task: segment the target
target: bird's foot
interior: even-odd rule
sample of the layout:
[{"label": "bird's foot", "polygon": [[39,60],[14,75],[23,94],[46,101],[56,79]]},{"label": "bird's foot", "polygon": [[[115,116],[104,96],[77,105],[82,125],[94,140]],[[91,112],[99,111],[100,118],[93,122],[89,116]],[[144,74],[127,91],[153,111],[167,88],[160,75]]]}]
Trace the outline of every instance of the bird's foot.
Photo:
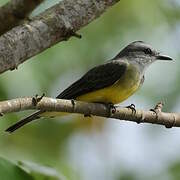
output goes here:
[{"label": "bird's foot", "polygon": [[116,110],[116,108],[113,103],[108,103],[108,105],[107,105],[109,109],[110,113],[110,115],[115,114]]},{"label": "bird's foot", "polygon": [[135,105],[134,104],[130,104],[132,105],[126,106],[126,108],[131,109],[133,114],[137,114],[136,113]]},{"label": "bird's foot", "polygon": [[113,103],[102,103],[100,104],[104,104],[107,108],[109,112],[109,117],[110,117],[116,112],[116,108]]},{"label": "bird's foot", "polygon": [[39,101],[40,103],[41,99],[45,96],[45,93],[44,93],[40,96],[37,95],[39,94],[34,95],[36,96],[32,98],[32,102],[35,107]]}]

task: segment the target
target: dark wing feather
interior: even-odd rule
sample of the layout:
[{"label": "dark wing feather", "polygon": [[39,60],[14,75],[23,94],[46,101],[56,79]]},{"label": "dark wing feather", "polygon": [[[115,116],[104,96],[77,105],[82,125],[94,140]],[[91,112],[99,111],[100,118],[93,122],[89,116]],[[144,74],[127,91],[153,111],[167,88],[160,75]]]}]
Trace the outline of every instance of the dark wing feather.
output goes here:
[{"label": "dark wing feather", "polygon": [[107,63],[102,65],[100,65],[95,67],[86,73],[82,78],[78,80],[66,89],[60,94],[56,97],[58,98],[63,99],[74,99],[79,96],[96,90],[104,88],[113,84],[122,77],[126,69],[126,64],[122,62],[122,63],[114,61],[111,61]]}]

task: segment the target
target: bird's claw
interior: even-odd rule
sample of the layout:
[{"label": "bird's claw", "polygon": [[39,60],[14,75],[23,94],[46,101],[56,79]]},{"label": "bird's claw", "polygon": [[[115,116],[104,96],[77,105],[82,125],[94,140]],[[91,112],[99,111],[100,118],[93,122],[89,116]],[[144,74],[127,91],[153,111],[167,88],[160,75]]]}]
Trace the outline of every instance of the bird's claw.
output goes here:
[{"label": "bird's claw", "polygon": [[111,103],[106,103],[98,102],[105,105],[108,110],[109,113],[109,117],[112,117],[110,116],[116,112],[116,108],[113,103],[109,102]]},{"label": "bird's claw", "polygon": [[126,108],[131,109],[133,114],[137,114],[136,113],[135,105],[134,104],[130,104],[132,105],[126,106]]},{"label": "bird's claw", "polygon": [[107,106],[109,110],[110,114],[110,116],[116,112],[116,108],[113,103],[108,103]]}]

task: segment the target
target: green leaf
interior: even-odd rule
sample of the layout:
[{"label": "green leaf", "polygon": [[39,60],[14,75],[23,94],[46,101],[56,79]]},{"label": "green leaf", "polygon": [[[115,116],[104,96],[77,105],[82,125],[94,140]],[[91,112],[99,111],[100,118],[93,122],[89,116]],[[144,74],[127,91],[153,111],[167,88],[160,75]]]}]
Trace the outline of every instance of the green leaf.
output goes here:
[{"label": "green leaf", "polygon": [[53,168],[45,166],[44,166],[30,162],[26,161],[25,162],[19,161],[19,165],[24,169],[31,174],[34,179],[35,180],[66,180],[67,178],[58,172]]},{"label": "green leaf", "polygon": [[1,157],[0,158],[0,179],[5,180],[34,180],[34,178],[22,169],[15,164]]}]

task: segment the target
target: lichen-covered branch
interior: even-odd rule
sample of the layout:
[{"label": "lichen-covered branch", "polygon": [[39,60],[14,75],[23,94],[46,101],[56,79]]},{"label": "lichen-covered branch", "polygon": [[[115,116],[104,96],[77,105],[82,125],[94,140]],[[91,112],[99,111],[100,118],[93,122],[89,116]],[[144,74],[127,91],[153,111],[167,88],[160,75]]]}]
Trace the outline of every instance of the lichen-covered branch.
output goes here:
[{"label": "lichen-covered branch", "polygon": [[36,105],[34,102],[34,98],[30,97],[23,97],[25,98],[11,99],[13,100],[1,101],[0,104],[0,112],[2,115],[7,113],[33,109],[45,110],[50,111],[57,111],[62,112],[77,113],[89,115],[93,115],[98,116],[130,121],[138,123],[147,123],[158,124],[163,125],[168,128],[173,127],[180,127],[180,113],[167,113],[159,111],[156,113],[152,111],[136,110],[136,112],[135,112],[128,108],[124,108],[117,106],[114,107],[116,108],[111,108],[102,104],[92,103],[83,102],[71,100],[56,99],[45,97],[43,97]]},{"label": "lichen-covered branch", "polygon": [[5,6],[0,7],[0,35],[4,34],[6,32],[19,24],[22,20],[26,19],[29,15],[43,0],[11,0],[11,1],[4,5]]},{"label": "lichen-covered branch", "polygon": [[37,54],[50,47],[56,43],[61,41],[66,40],[73,35],[75,35],[75,32],[92,21],[98,17],[108,8],[120,0],[62,0],[57,4],[37,16],[31,21],[23,25],[18,26],[14,28],[0,37],[0,73],[11,69],[12,70],[18,67],[18,65],[22,63],[29,58]]}]

